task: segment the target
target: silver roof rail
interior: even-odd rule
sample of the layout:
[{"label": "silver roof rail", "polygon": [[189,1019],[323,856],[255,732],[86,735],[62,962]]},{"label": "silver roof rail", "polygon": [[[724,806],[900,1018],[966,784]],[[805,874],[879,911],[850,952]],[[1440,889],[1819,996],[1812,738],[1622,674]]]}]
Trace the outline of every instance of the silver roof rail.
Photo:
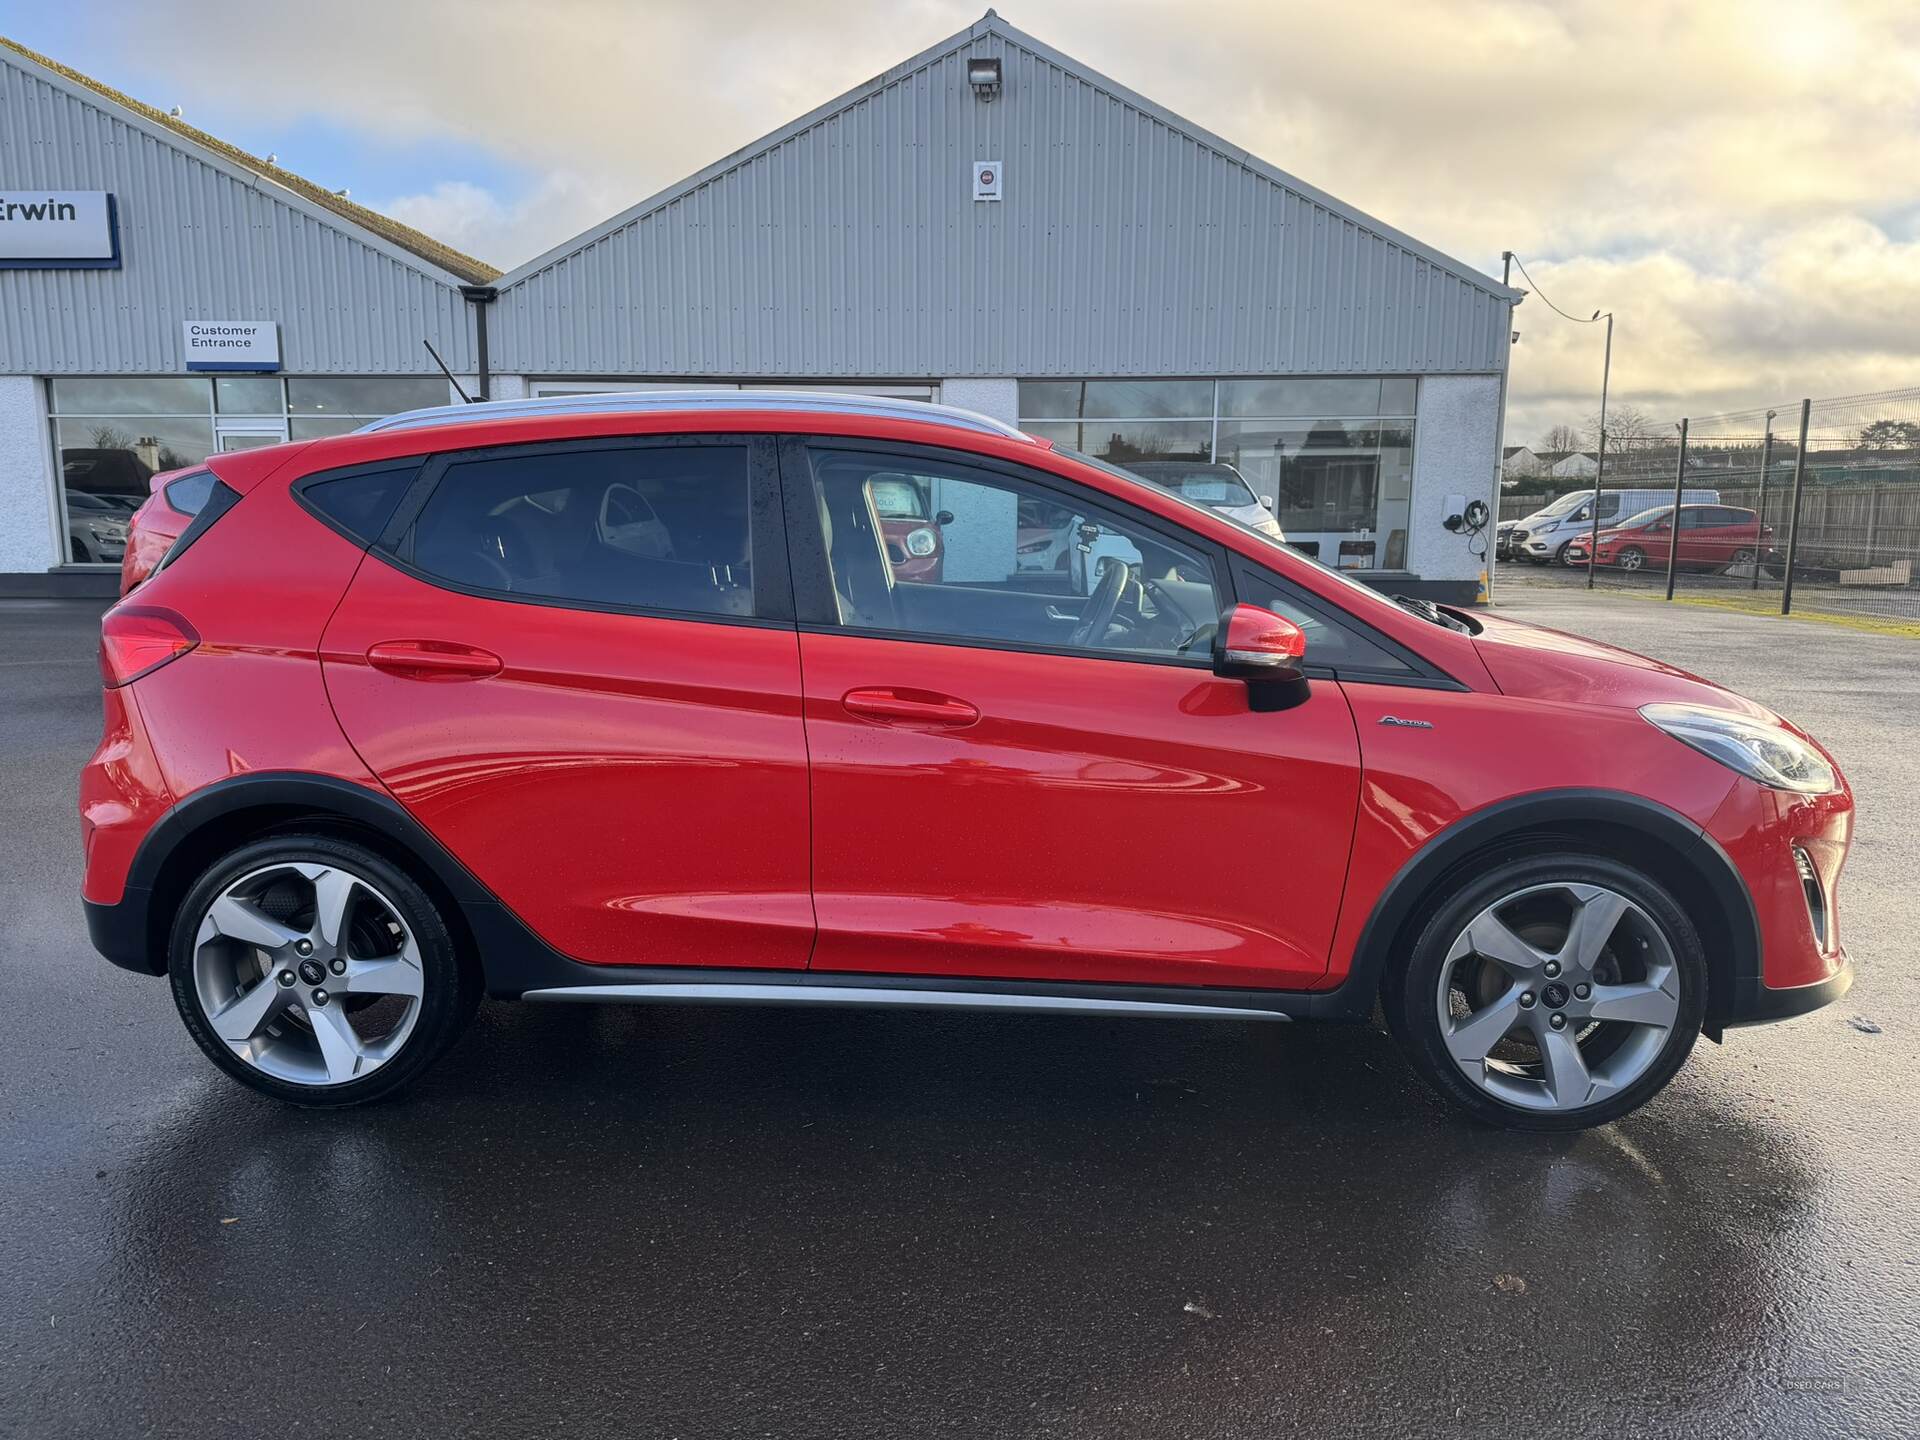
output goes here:
[{"label": "silver roof rail", "polygon": [[917,421],[1030,442],[1032,438],[1010,425],[975,412],[943,405],[902,399],[780,389],[731,390],[689,389],[597,393],[441,406],[398,413],[363,425],[356,434],[527,418],[607,414],[647,414],[665,412],[772,412],[822,414]]}]

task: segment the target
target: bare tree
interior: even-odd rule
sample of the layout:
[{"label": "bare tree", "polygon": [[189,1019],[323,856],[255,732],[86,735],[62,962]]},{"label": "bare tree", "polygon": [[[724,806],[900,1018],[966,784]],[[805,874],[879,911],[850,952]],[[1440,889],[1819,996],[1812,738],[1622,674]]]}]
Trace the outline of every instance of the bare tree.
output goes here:
[{"label": "bare tree", "polygon": [[1582,438],[1579,431],[1573,425],[1562,422],[1553,426],[1548,431],[1542,441],[1542,449],[1546,452],[1572,452],[1582,449]]},{"label": "bare tree", "polygon": [[[1641,441],[1658,433],[1660,427],[1654,420],[1636,406],[1622,402],[1614,402],[1609,405],[1606,417],[1607,442],[1610,449]],[[1598,449],[1600,434],[1600,414],[1596,411],[1588,419],[1584,429],[1587,444],[1585,448]]]}]

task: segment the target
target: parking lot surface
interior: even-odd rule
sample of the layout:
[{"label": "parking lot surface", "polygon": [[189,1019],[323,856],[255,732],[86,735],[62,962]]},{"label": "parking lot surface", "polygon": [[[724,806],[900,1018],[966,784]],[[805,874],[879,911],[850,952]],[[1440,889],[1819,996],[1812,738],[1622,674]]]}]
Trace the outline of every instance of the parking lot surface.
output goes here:
[{"label": "parking lot surface", "polygon": [[1482,1130],[1445,1112],[1373,1029],[895,1013],[488,1006],[466,1039],[403,1100],[344,1114],[304,1114],[243,1091],[203,1060],[176,1019],[165,983],[116,971],[89,949],[80,915],[75,773],[98,735],[93,605],[0,603],[0,1435],[1202,1436],[1522,1435],[1911,1436],[1920,1432],[1919,1004],[1911,959],[1920,858],[1920,644],[1910,640],[1621,598],[1529,589],[1505,611],[1657,654],[1731,685],[1803,722],[1835,751],[1859,793],[1859,839],[1841,890],[1840,920],[1861,979],[1838,1008],[1699,1048],[1670,1089],[1625,1122],[1570,1138]]}]

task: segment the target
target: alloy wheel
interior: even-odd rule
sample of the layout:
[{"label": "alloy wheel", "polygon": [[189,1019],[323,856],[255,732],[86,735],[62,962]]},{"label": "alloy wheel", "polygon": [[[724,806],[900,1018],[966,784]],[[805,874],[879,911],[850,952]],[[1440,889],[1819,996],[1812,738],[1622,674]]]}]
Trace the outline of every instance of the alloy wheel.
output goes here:
[{"label": "alloy wheel", "polygon": [[1636,548],[1628,547],[1620,552],[1618,556],[1618,565],[1624,570],[1635,571],[1641,568],[1645,558],[1643,552]]},{"label": "alloy wheel", "polygon": [[1592,883],[1529,885],[1485,907],[1456,937],[1440,970],[1437,1001],[1441,1033],[1449,1056],[1471,1083],[1503,1104],[1535,1111],[1565,1112],[1598,1104],[1634,1083],[1660,1057],[1680,1013],[1680,973],[1670,941],[1644,908],[1623,893]]},{"label": "alloy wheel", "polygon": [[251,871],[228,884],[207,908],[197,932],[192,964],[194,990],[210,1031],[241,1061],[285,1083],[314,1086],[339,1085],[365,1077],[400,1054],[420,1017],[425,976],[417,939],[398,906],[370,880],[338,865],[287,861]]}]

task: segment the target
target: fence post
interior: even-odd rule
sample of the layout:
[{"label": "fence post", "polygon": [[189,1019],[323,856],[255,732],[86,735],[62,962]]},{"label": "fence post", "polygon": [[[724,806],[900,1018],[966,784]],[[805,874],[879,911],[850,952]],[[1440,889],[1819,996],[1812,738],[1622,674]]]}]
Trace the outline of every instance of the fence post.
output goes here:
[{"label": "fence post", "polygon": [[1804,398],[1801,407],[1798,447],[1795,462],[1789,521],[1787,556],[1780,613],[1784,616],[1791,613],[1795,567],[1799,534],[1799,523],[1803,493],[1811,402],[1810,398]]},{"label": "fence post", "polygon": [[1750,585],[1750,589],[1757,591],[1759,578],[1765,562],[1765,503],[1771,445],[1771,421],[1774,412],[1768,411],[1760,468],[1759,492],[1756,504],[1757,528],[1755,555]]},{"label": "fence post", "polygon": [[1592,523],[1590,530],[1587,563],[1586,589],[1593,590],[1597,569],[1597,538],[1600,526],[1601,498],[1604,483],[1607,443],[1607,411],[1613,317],[1609,311],[1607,322],[1599,430],[1597,464],[1592,504]]},{"label": "fence post", "polygon": [[1875,482],[1870,497],[1867,523],[1866,554],[1865,565],[1870,568],[1877,564],[1877,530],[1882,488],[1879,482]]},{"label": "fence post", "polygon": [[[1683,418],[1679,425],[1679,447],[1670,530],[1671,537],[1666,581],[1665,598],[1670,602],[1674,596],[1678,554],[1681,536],[1681,507],[1684,487],[1689,419]],[[1593,558],[1590,554],[1590,566]]]}]

